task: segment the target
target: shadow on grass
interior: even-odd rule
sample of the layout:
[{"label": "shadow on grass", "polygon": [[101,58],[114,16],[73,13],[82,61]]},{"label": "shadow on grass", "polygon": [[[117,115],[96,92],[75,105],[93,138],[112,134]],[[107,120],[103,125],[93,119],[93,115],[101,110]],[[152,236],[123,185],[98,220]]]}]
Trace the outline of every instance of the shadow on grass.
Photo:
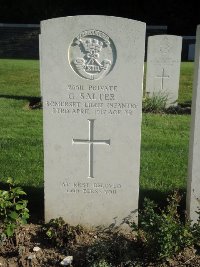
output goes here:
[{"label": "shadow on grass", "polygon": [[[30,212],[30,217],[29,222],[33,223],[37,223],[36,224],[41,222],[44,221],[44,189],[42,188],[38,188],[26,186],[19,186],[23,188],[27,195],[27,196],[24,198],[28,200],[28,208]],[[8,190],[8,185],[5,183],[0,182],[0,189],[7,190]]]},{"label": "shadow on grass", "polygon": [[[139,204],[139,209],[142,209],[143,207],[144,198],[147,198],[155,202],[158,206],[158,207],[162,209],[167,206],[168,202],[167,203],[167,199],[171,194],[172,196],[173,191],[162,192],[157,190],[140,189]],[[186,190],[182,189],[179,189],[177,190],[182,198],[181,197],[180,205],[178,209],[182,218],[185,218],[186,204]]]},{"label": "shadow on grass", "polygon": [[[28,220],[32,223],[39,223],[44,221],[44,189],[42,188],[38,188],[26,186],[22,186],[23,190],[27,193],[28,207],[30,211],[30,220]],[[142,189],[140,190],[139,205],[139,209],[143,209],[143,204],[144,198],[149,198],[149,199],[154,201],[158,206],[161,209],[167,206],[167,199],[172,193],[172,191],[164,192],[163,192],[156,190],[147,190]],[[184,218],[185,217],[186,201],[186,194],[185,190],[181,189],[179,193],[182,197],[179,208],[180,215]],[[8,185],[5,183],[0,182],[0,189],[8,190]]]},{"label": "shadow on grass", "polygon": [[28,96],[24,96],[10,95],[0,94],[0,98],[3,98],[17,100],[27,100],[27,101],[31,103],[29,104],[34,104],[39,102],[41,101],[41,97]]},{"label": "shadow on grass", "polygon": [[192,100],[186,100],[188,101],[183,101],[185,102],[178,104],[182,107],[191,107],[192,105]]}]

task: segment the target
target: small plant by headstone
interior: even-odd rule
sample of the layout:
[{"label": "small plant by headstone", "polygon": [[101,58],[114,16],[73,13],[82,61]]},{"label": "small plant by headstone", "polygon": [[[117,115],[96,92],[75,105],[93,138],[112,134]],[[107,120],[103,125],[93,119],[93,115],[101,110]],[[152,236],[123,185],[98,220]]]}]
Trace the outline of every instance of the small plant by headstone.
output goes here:
[{"label": "small plant by headstone", "polygon": [[113,232],[111,230],[109,237],[105,235],[101,238],[96,240],[87,250],[86,257],[87,266],[92,266],[90,267],[99,266],[106,266],[104,267],[111,266],[130,266],[130,262],[136,258],[137,257],[137,253],[136,253],[133,240],[129,239],[119,231]]},{"label": "small plant by headstone", "polygon": [[100,261],[91,265],[90,267],[111,267],[111,265],[104,260],[100,260]]},{"label": "small plant by headstone", "polygon": [[[183,248],[191,246],[194,244],[194,240],[193,231],[191,226],[190,221],[182,222],[179,215],[178,211],[178,207],[181,199],[181,196],[176,192],[167,198],[168,204],[166,208],[162,210],[159,210],[156,204],[152,201],[148,199],[144,199],[144,208],[140,214],[140,224],[138,229],[138,239],[142,242],[149,254],[149,256],[160,260],[169,258],[183,249]],[[134,224],[132,228],[136,229]]]},{"label": "small plant by headstone", "polygon": [[198,211],[196,211],[198,217],[197,221],[193,222],[192,220],[192,231],[194,239],[194,245],[198,246],[199,248],[200,246],[200,208],[199,206]]},{"label": "small plant by headstone", "polygon": [[167,104],[169,97],[167,93],[161,92],[157,92],[159,93],[153,93],[151,97],[147,95],[143,100],[143,112],[160,113],[164,112],[166,110]]},{"label": "small plant by headstone", "polygon": [[16,187],[14,182],[12,178],[8,178],[7,183],[10,189],[6,190],[0,190],[0,222],[2,222],[0,230],[0,239],[1,241],[14,236],[15,234],[16,241],[16,243],[18,239],[17,236],[17,231],[20,226],[27,223],[27,219],[29,218],[29,211],[27,207],[28,200],[23,199],[23,196],[27,194],[20,187]]},{"label": "small plant by headstone", "polygon": [[43,231],[48,239],[50,240],[52,244],[58,247],[66,247],[74,241],[77,235],[81,234],[83,232],[83,228],[79,225],[75,226],[71,226],[64,221],[63,218],[59,217],[60,218],[52,219],[45,225],[44,224]]}]

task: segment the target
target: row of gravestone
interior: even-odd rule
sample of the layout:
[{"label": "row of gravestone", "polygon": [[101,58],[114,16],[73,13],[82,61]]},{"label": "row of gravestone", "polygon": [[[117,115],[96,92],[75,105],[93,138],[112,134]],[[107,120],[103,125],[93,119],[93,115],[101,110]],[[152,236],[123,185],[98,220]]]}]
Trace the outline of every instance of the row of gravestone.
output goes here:
[{"label": "row of gravestone", "polygon": [[[62,216],[68,222],[72,224],[95,225],[108,225],[113,223],[117,225],[123,222],[124,218],[131,217],[137,222],[137,217],[139,190],[140,151],[142,107],[142,91],[145,43],[145,23],[128,19],[115,17],[84,15],[85,16],[64,17],[43,21],[41,25],[40,46],[40,52],[41,84],[43,99],[44,131],[44,156],[45,196],[45,220]],[[177,98],[174,88],[178,86],[180,68],[181,38],[170,36],[150,37],[148,52],[147,92],[151,93],[151,89],[159,88],[159,90],[172,89],[171,94]],[[199,192],[196,185],[198,178],[192,179],[191,192],[187,202],[191,204],[190,210],[196,210]],[[190,164],[192,174],[199,175],[195,158],[199,159],[199,149],[191,149]],[[197,127],[192,138],[191,147],[196,146],[199,126],[199,119],[194,109],[193,114],[193,126]],[[199,105],[200,101],[197,93],[193,101]]]}]

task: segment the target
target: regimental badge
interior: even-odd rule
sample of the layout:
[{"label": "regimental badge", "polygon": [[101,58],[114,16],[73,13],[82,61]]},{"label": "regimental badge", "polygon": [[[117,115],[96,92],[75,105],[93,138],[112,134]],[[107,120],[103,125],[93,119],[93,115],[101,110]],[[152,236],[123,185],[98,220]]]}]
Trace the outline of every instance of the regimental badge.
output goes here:
[{"label": "regimental badge", "polygon": [[104,77],[113,69],[116,59],[116,50],[113,42],[108,35],[98,30],[86,30],[81,33],[76,37],[74,39],[71,44],[69,48],[68,55],[69,62],[72,68],[77,74],[83,78],[92,80],[96,80],[100,79]]},{"label": "regimental badge", "polygon": [[166,55],[164,54],[169,54],[171,52],[172,46],[172,45],[169,38],[167,36],[163,36],[165,37],[161,39],[160,44],[160,50],[161,54]]}]

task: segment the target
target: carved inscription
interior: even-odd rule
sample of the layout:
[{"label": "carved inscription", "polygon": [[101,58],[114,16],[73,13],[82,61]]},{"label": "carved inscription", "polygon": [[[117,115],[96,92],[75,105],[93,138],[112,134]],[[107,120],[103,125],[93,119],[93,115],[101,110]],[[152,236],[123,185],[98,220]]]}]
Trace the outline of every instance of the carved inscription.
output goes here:
[{"label": "carved inscription", "polygon": [[167,75],[165,75],[165,71],[163,67],[162,71],[162,75],[161,76],[157,76],[155,77],[161,79],[161,90],[165,89],[164,88],[164,79],[167,79],[168,78],[169,80],[169,76]]},{"label": "carved inscription", "polygon": [[87,115],[91,116],[100,115],[121,116],[123,115],[127,116],[134,115],[134,112],[137,108],[137,104],[130,102],[124,102],[118,101],[118,87],[115,85],[89,85],[80,85],[68,84],[66,90],[66,95],[65,99],[59,100],[48,100],[43,104],[46,104],[46,107],[50,109],[53,114],[66,115]]},{"label": "carved inscription", "polygon": [[64,181],[61,185],[61,186],[64,190],[65,193],[72,194],[89,194],[91,195],[96,194],[115,195],[120,192],[121,188],[122,190],[122,185],[120,184],[102,183],[94,182],[72,182]]},{"label": "carved inscription", "polygon": [[106,76],[110,72],[114,65],[116,58],[116,50],[113,42],[108,35],[98,30],[85,30],[76,37],[75,37],[70,46],[68,54],[69,58],[69,62],[72,68],[77,74],[83,78],[91,80],[97,80]]},{"label": "carved inscription", "polygon": [[151,62],[155,64],[163,66],[162,65],[164,64],[170,66],[172,66],[180,63],[180,59],[179,59],[173,55],[174,46],[172,41],[169,37],[165,36],[165,37],[161,39],[159,46],[158,44],[159,53],[156,53],[156,51],[154,51],[154,57],[148,62]]},{"label": "carved inscription", "polygon": [[108,140],[94,140],[93,134],[94,136],[94,119],[88,119],[89,125],[89,135],[88,139],[72,139],[72,144],[85,144],[89,145],[89,174],[88,178],[94,178],[93,171],[93,145],[110,145],[110,139]]},{"label": "carved inscription", "polygon": [[165,37],[161,39],[160,44],[160,49],[159,49],[161,53],[161,54],[165,55],[170,53],[172,49],[172,45],[170,40],[166,35]]}]

